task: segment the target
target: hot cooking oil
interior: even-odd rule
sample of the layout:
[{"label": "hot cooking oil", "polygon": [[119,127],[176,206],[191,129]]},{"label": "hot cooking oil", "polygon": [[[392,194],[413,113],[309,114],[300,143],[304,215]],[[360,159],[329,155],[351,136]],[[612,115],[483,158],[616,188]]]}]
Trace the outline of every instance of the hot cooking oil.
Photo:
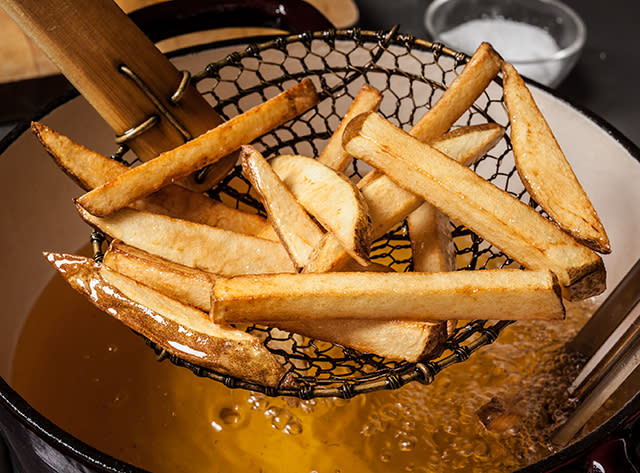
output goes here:
[{"label": "hot cooking oil", "polygon": [[[292,472],[299,473],[374,472],[510,471],[546,456],[554,450],[547,441],[554,424],[566,415],[565,389],[581,361],[565,354],[562,346],[583,325],[593,307],[592,301],[570,306],[565,322],[519,322],[507,328],[494,344],[475,353],[469,360],[444,370],[429,387],[414,383],[395,391],[383,391],[356,397],[350,400],[275,398],[240,390],[231,390],[216,382],[194,376],[190,371],[156,360],[154,354],[137,335],[75,294],[57,274],[39,299],[25,325],[15,353],[11,385],[46,417],[88,444],[122,460],[155,472]],[[513,405],[517,420],[498,433],[485,429],[476,412],[494,398]]]}]

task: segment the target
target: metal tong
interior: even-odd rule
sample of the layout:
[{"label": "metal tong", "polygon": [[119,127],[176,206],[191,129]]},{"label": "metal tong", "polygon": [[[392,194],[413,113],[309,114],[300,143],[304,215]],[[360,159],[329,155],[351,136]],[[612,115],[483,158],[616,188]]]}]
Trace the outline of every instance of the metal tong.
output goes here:
[{"label": "metal tong", "polygon": [[578,352],[590,358],[568,389],[570,395],[581,400],[577,408],[562,427],[556,432],[552,440],[557,445],[566,445],[611,395],[628,379],[640,385],[640,259],[632,268],[577,335],[567,346],[569,351]]}]

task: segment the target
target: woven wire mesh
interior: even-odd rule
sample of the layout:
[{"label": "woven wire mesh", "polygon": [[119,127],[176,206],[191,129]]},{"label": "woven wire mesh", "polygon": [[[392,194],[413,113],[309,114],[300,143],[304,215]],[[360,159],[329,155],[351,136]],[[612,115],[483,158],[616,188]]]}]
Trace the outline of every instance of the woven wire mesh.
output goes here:
[{"label": "woven wire mesh", "polygon": [[[382,92],[382,100],[379,112],[401,128],[408,129],[432,106],[461,71],[469,57],[438,44],[401,34],[395,28],[387,32],[352,30],[318,32],[279,38],[262,44],[252,44],[218,62],[210,64],[191,79],[224,119],[235,116],[291,87],[304,78],[311,78],[322,95],[319,105],[257,140],[252,144],[268,158],[281,154],[319,155],[362,85],[368,83]],[[451,364],[464,361],[476,350],[492,342],[511,321],[471,321],[460,324],[447,341],[442,355],[438,359],[417,363],[391,360],[322,341],[309,339],[277,329],[253,325],[245,329],[260,338],[268,349],[280,357],[299,387],[283,389],[265,387],[198,367],[166,352],[152,342],[146,341],[160,357],[189,368],[197,374],[223,382],[228,386],[255,390],[271,395],[289,395],[303,398],[337,396],[345,398],[380,389],[394,389],[412,381],[431,383],[435,375]],[[508,134],[473,167],[476,172],[516,197],[534,206],[517,175]],[[504,267],[513,264],[512,260],[464,227],[451,224],[459,270],[475,270]],[[400,272],[412,270],[411,249],[406,221],[374,242],[371,249],[372,260],[387,265]],[[263,206],[237,166],[225,179],[209,192],[210,196],[234,207],[266,216]],[[459,126],[492,122],[508,127],[500,78],[496,79],[454,126]],[[345,173],[357,181],[371,169],[364,163],[355,160]]]}]

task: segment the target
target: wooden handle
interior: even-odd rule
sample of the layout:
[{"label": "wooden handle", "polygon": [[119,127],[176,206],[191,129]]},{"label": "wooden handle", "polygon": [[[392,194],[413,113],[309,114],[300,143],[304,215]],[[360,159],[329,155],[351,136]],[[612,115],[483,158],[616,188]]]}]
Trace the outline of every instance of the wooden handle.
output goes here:
[{"label": "wooden handle", "polygon": [[[165,114],[159,112],[163,109],[192,136],[197,136],[219,124],[222,120],[192,85],[188,85],[180,101],[175,105],[170,99],[181,83],[182,75],[136,26],[112,0],[94,0],[87,2],[80,0],[0,0],[0,4],[56,65],[68,79],[99,113],[119,136],[156,115],[159,119],[157,124],[126,144],[143,160],[151,159],[160,153],[184,143],[186,138]],[[158,105],[121,69],[131,70],[159,101]],[[224,174],[236,162],[234,157],[218,164],[217,172],[209,172],[210,176]]]}]

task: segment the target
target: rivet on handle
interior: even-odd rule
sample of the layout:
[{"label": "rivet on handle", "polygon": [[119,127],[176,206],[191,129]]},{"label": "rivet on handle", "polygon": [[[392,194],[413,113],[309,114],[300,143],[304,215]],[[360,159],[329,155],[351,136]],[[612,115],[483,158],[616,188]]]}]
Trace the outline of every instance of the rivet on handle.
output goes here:
[{"label": "rivet on handle", "polygon": [[[160,114],[165,117],[168,121],[182,136],[185,141],[191,140],[192,136],[189,132],[176,118],[141,78],[131,69],[126,65],[123,64],[118,67],[118,71],[133,81],[154,105]],[[132,128],[116,138],[116,143],[121,144],[142,134],[158,122],[158,115],[152,115],[142,123]],[[174,105],[183,97],[190,79],[190,74],[187,72],[183,72],[181,80],[175,93],[170,97],[169,102]]]}]

